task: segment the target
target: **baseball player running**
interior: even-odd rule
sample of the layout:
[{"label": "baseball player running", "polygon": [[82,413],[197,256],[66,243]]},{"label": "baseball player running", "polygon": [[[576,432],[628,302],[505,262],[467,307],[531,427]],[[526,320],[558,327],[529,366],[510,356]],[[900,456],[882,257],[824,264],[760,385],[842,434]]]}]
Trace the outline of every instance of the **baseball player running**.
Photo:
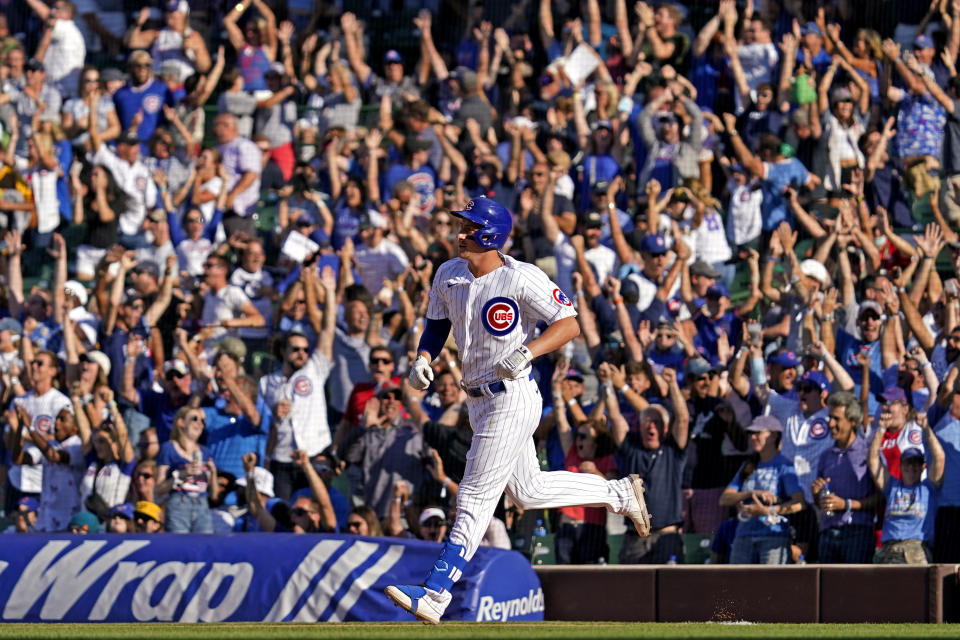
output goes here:
[{"label": "baseball player running", "polygon": [[[463,360],[463,379],[473,437],[457,499],[457,516],[448,540],[423,585],[398,585],[385,588],[387,597],[426,623],[437,624],[451,600],[450,591],[478,547],[503,490],[523,509],[540,509],[579,505],[603,506],[632,520],[641,536],[650,535],[650,518],[644,501],[642,480],[635,475],[611,482],[593,474],[540,471],[532,436],[541,417],[542,401],[529,367],[532,359],[560,348],[580,332],[570,300],[540,269],[499,253],[512,231],[512,215],[503,205],[481,196],[469,202],[462,211],[452,213],[462,220],[458,236],[459,255],[439,267],[431,290],[425,330],[409,374],[411,385],[424,390],[434,378],[431,363],[438,355],[452,328]],[[548,329],[531,341],[537,321],[546,322]]]}]

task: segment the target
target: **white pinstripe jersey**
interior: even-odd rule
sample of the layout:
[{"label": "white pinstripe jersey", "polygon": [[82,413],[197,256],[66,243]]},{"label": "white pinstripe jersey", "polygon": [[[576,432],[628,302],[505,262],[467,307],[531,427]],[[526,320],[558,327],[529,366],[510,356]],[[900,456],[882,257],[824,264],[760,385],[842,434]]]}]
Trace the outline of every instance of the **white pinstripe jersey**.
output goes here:
[{"label": "white pinstripe jersey", "polygon": [[450,319],[454,338],[460,350],[464,383],[469,387],[496,381],[494,365],[531,339],[539,320],[548,324],[577,315],[568,298],[538,267],[502,255],[505,264],[478,279],[470,273],[467,261],[461,258],[454,258],[441,265],[436,274],[430,295],[427,317],[431,319]]}]

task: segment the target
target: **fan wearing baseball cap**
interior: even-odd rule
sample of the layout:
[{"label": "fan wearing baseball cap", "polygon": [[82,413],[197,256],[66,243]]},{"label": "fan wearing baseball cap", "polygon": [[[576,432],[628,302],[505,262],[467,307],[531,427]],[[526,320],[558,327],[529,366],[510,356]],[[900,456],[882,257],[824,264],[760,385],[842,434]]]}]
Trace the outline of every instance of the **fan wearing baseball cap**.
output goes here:
[{"label": "fan wearing baseball cap", "polygon": [[[886,506],[883,523],[882,544],[874,557],[874,562],[884,564],[927,564],[932,558],[931,549],[933,542],[936,507],[936,496],[943,482],[945,459],[944,450],[927,421],[925,414],[919,414],[918,420],[927,454],[921,447],[909,447],[899,454],[899,478],[895,476],[884,462],[881,452],[886,440],[886,433],[882,426],[885,420],[881,416],[881,427],[876,430],[868,452],[868,466],[877,489],[882,492]],[[923,478],[925,466],[928,474]],[[886,404],[883,411],[889,411]],[[929,467],[924,463],[929,459]]]},{"label": "fan wearing baseball cap", "polygon": [[760,415],[747,428],[751,453],[720,497],[720,506],[737,507],[739,520],[730,556],[730,564],[786,564],[789,558],[790,544],[790,526],[786,517],[804,508],[804,497],[794,467],[780,452],[783,427],[777,417]]}]

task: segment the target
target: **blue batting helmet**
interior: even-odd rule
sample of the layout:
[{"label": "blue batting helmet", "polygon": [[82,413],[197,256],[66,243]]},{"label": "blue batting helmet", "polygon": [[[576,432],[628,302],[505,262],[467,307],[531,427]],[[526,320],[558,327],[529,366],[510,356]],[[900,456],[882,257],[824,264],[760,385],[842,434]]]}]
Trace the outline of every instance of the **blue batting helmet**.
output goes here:
[{"label": "blue batting helmet", "polygon": [[451,212],[453,215],[473,222],[481,227],[471,236],[481,248],[490,249],[501,249],[505,244],[512,230],[512,216],[508,209],[499,203],[484,196],[479,196],[469,201],[463,210]]}]

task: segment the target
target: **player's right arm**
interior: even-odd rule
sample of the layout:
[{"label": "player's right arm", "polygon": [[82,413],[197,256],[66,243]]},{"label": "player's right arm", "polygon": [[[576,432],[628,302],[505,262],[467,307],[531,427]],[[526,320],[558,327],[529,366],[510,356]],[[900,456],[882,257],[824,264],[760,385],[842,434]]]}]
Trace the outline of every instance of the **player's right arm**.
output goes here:
[{"label": "player's right arm", "polygon": [[408,378],[409,382],[415,389],[422,390],[427,389],[433,380],[434,376],[431,364],[439,354],[447,339],[452,325],[449,319],[446,302],[441,296],[439,288],[444,281],[443,275],[445,270],[441,267],[435,279],[436,286],[432,288],[429,294],[429,303],[423,331],[417,351],[418,355],[411,366]]}]

